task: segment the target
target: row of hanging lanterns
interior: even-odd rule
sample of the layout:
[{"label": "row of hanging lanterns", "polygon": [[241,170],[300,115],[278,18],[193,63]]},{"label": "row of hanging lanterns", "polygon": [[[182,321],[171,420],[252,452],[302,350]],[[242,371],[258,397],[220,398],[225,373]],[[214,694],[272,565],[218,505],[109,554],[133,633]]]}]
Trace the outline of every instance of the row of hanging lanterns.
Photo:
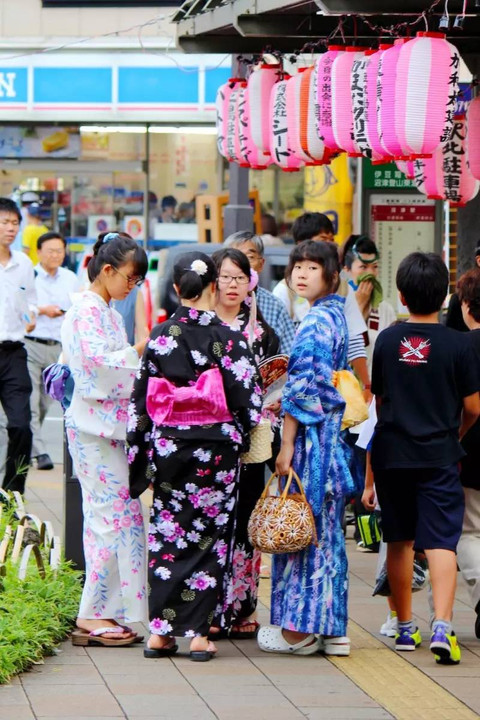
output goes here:
[{"label": "row of hanging lanterns", "polygon": [[[429,195],[460,203],[479,187],[469,179],[480,179],[480,149],[475,157],[477,142],[469,141],[473,136],[480,137],[480,106],[473,101],[467,122],[455,120],[454,111],[458,87],[460,57],[456,48],[441,33],[421,32],[413,39],[396,39],[393,44],[383,44],[376,50],[358,47],[330,46],[311,67],[302,69],[292,77],[285,74],[280,64],[272,65],[264,64],[252,72],[248,80],[233,78],[219,88],[216,104],[219,152],[231,162],[255,169],[263,169],[274,163],[285,171],[296,171],[304,166],[325,164],[342,151],[353,157],[368,157],[375,163],[396,162],[399,168]],[[467,192],[454,193],[455,178],[450,178],[449,169],[458,170],[458,161],[451,158],[453,139],[457,154],[461,147],[460,176]],[[467,132],[467,124],[476,127],[475,133]],[[438,180],[443,172],[445,182]]]}]

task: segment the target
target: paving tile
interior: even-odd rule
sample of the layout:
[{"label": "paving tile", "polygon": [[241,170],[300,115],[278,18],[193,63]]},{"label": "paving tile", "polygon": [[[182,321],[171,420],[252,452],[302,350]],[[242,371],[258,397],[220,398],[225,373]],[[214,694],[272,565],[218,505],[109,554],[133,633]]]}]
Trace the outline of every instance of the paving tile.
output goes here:
[{"label": "paving tile", "polygon": [[305,715],[299,711],[274,688],[265,688],[263,694],[251,696],[245,694],[241,696],[236,696],[232,702],[232,697],[216,695],[211,692],[202,694],[205,700],[211,709],[220,720],[238,720],[251,717],[257,720],[298,720]]},{"label": "paving tile", "polygon": [[393,716],[382,708],[376,708],[335,707],[315,708],[303,708],[299,708],[306,716],[310,720],[378,720],[389,719],[393,720]]},{"label": "paving tile", "polygon": [[37,666],[29,672],[22,675],[22,685],[26,688],[40,684],[49,685],[61,685],[65,684],[74,685],[104,685],[103,678],[92,663],[85,665],[58,664]]},{"label": "paving tile", "polygon": [[81,686],[57,684],[41,685],[30,685],[26,691],[35,715],[43,720],[44,716],[55,718],[74,717],[74,718],[83,717],[88,718],[97,717],[102,718],[125,717],[119,705],[105,686],[93,686],[87,689]]},{"label": "paving tile", "polygon": [[356,692],[352,692],[351,688],[338,686],[336,691],[329,692],[324,688],[311,687],[310,691],[305,688],[299,688],[288,686],[279,686],[279,690],[297,707],[311,707],[311,708],[324,707],[378,708],[378,704],[358,688]]},{"label": "paving tile", "polygon": [[198,696],[194,696],[174,695],[170,694],[162,695],[160,699],[155,702],[152,695],[145,696],[141,694],[134,695],[118,694],[117,699],[129,720],[133,717],[138,718],[152,717],[164,720],[172,720],[179,717],[188,718],[188,720],[214,720],[215,716],[203,699]]},{"label": "paving tile", "polygon": [[0,720],[36,720],[29,706],[27,705],[11,705],[3,707],[2,704],[2,699],[0,695]]},{"label": "paving tile", "polygon": [[130,695],[141,695],[146,696],[150,695],[163,696],[177,695],[178,696],[197,696],[197,692],[191,686],[188,682],[179,677],[177,681],[166,680],[160,673],[155,680],[147,679],[132,681],[132,678],[128,676],[111,676],[106,681],[108,687],[115,697]]},{"label": "paving tile", "polygon": [[0,685],[0,707],[28,705],[28,699],[20,683],[5,685]]}]

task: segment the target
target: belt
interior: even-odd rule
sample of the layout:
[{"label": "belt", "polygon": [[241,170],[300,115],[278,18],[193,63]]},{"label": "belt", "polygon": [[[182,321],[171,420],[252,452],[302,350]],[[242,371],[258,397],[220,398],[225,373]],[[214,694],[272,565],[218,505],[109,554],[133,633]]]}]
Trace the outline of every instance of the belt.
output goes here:
[{"label": "belt", "polygon": [[58,345],[62,344],[59,341],[53,339],[41,338],[30,336],[25,336],[25,339],[38,343],[50,346]]}]

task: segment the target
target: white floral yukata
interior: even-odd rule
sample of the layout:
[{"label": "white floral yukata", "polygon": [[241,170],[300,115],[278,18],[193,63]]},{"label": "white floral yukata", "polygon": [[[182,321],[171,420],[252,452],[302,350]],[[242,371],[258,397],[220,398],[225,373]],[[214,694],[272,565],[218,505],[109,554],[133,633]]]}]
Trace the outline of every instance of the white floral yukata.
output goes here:
[{"label": "white floral yukata", "polygon": [[[253,357],[242,334],[226,327],[214,313],[180,307],[169,320],[155,328],[144,354],[134,387],[129,413],[127,443],[130,466],[130,488],[133,496],[140,494],[148,482],[153,481],[154,495],[149,532],[149,605],[150,631],[154,634],[190,637],[207,635],[214,616],[222,627],[228,626],[230,618],[224,614],[231,606],[231,570],[235,513],[238,491],[239,458],[242,447],[248,443],[249,430],[260,421],[262,400],[261,383]],[[227,421],[206,421],[207,414],[198,417],[198,422],[179,422],[176,426],[158,422],[150,404],[152,385],[165,379],[173,389],[173,404],[180,391],[188,396],[185,414],[191,416],[195,406],[199,408],[204,405],[194,393],[204,372],[217,371],[231,419]],[[163,410],[165,403],[158,400],[158,407]]]},{"label": "white floral yukata", "polygon": [[64,360],[70,367],[75,383],[72,402],[65,414],[68,443],[75,470],[82,489],[84,524],[85,582],[78,616],[87,619],[101,618],[132,622],[146,619],[146,566],[144,525],[140,501],[130,498],[128,486],[128,467],[125,449],[127,409],[139,358],[135,349],[128,345],[122,317],[97,294],[87,290],[67,312],[62,328],[62,341]]}]

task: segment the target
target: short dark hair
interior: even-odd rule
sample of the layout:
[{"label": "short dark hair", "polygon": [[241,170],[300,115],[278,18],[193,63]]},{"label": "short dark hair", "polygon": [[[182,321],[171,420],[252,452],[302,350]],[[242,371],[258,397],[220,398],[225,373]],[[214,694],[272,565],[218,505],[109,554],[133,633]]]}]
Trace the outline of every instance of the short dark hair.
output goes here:
[{"label": "short dark hair", "polygon": [[174,208],[178,205],[176,198],[172,195],[167,195],[162,198],[161,203],[161,208],[162,210],[168,207],[172,207]]},{"label": "short dark hair", "polygon": [[37,243],[37,250],[40,250],[43,244],[48,241],[53,239],[57,239],[63,242],[65,249],[67,244],[65,238],[61,234],[54,231],[50,231],[43,234],[38,238]]},{"label": "short dark hair", "polygon": [[298,217],[294,222],[292,228],[292,234],[295,243],[299,243],[305,240],[309,240],[322,232],[326,232],[334,235],[334,227],[330,219],[325,214],[316,212],[307,212]]},{"label": "short dark hair", "polygon": [[20,211],[16,203],[12,200],[10,198],[0,197],[0,212],[7,212],[16,215],[20,223],[22,218]]},{"label": "short dark hair", "polygon": [[278,235],[278,226],[275,218],[272,214],[266,213],[261,214],[261,224],[262,234],[268,234],[277,237]]},{"label": "short dark hair", "polygon": [[355,259],[362,259],[357,256],[359,255],[374,255],[379,256],[378,250],[376,244],[368,236],[364,235],[352,234],[345,242],[340,251],[342,264],[350,270]]},{"label": "short dark hair", "polygon": [[240,268],[239,269],[250,279],[251,277],[251,270],[249,261],[246,255],[239,250],[233,247],[226,247],[213,253],[212,259],[219,273],[224,260],[228,259]]},{"label": "short dark hair", "polygon": [[337,246],[331,242],[306,240],[299,244],[291,251],[285,273],[285,279],[289,287],[293,270],[296,263],[307,260],[317,263],[322,266],[324,279],[330,292],[336,292],[340,281],[340,271],[341,269],[338,254]]},{"label": "short dark hair", "polygon": [[93,248],[93,255],[88,264],[87,269],[89,281],[93,282],[100,272],[103,266],[108,264],[117,269],[131,260],[134,264],[135,269],[134,271],[137,276],[144,278],[148,269],[148,260],[145,252],[128,233],[107,232],[99,234],[98,239]]},{"label": "short dark hair", "polygon": [[[205,288],[217,279],[217,269],[212,259],[207,255],[201,252],[193,251],[181,255],[175,262],[173,270],[173,279],[174,283],[178,288],[178,294],[181,299],[187,299],[192,300],[200,296]],[[191,268],[192,264],[196,261],[201,261],[206,265],[207,269],[205,273],[201,274]]]},{"label": "short dark hair", "polygon": [[461,276],[457,284],[457,293],[460,303],[464,302],[467,304],[469,312],[475,320],[476,322],[480,322],[480,268],[476,268],[470,270]]},{"label": "short dark hair", "polygon": [[434,253],[414,252],[405,257],[399,265],[396,276],[396,285],[403,297],[410,312],[416,314],[425,315],[434,313],[440,310],[448,291],[449,281],[449,276],[447,268],[440,256]]}]

